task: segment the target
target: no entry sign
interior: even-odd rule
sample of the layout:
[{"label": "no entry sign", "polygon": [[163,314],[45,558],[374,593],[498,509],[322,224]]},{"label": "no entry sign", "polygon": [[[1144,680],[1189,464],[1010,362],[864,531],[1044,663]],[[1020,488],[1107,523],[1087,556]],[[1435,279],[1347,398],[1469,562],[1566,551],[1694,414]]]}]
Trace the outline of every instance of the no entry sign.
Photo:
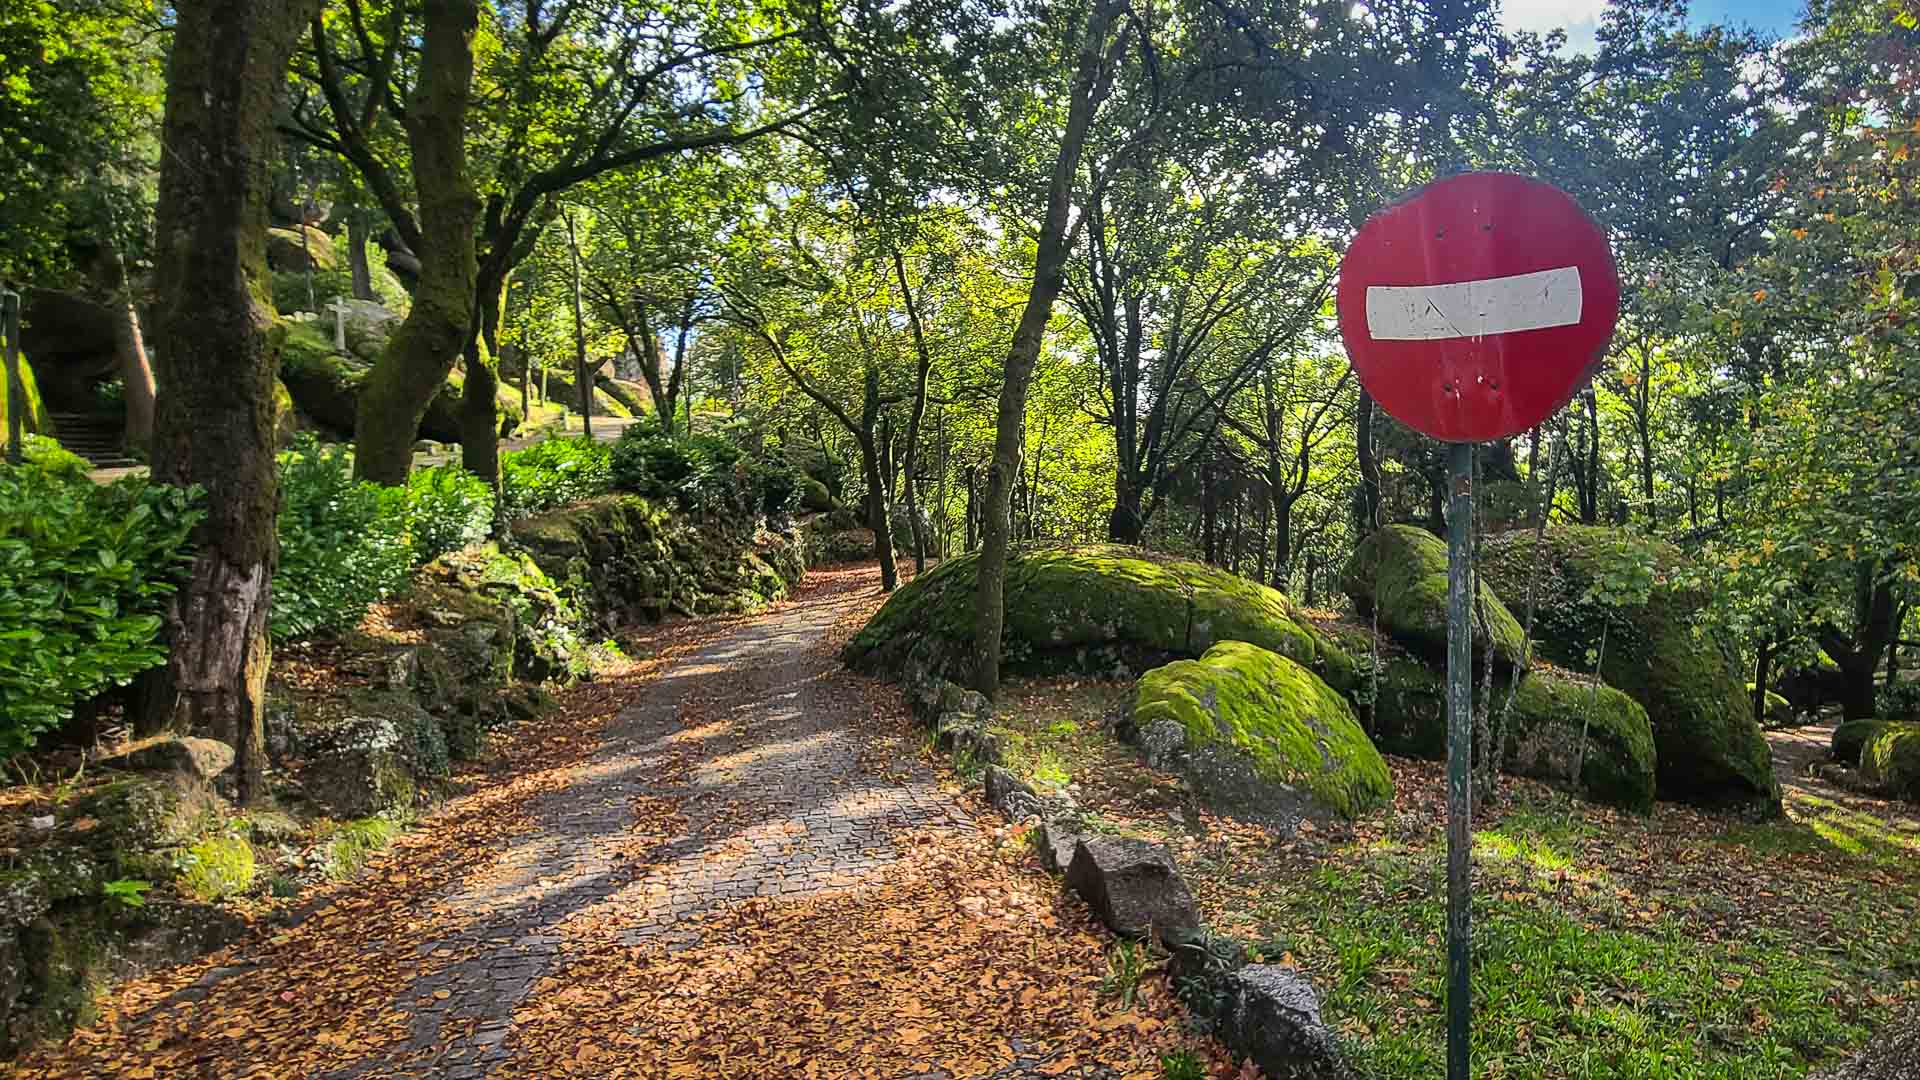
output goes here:
[{"label": "no entry sign", "polygon": [[1475,442],[1515,435],[1544,421],[1586,383],[1605,353],[1618,315],[1619,283],[1605,234],[1567,194],[1544,182],[1509,173],[1472,173],[1441,180],[1376,213],[1360,230],[1341,265],[1337,301],[1342,336],[1356,375],[1388,414],[1428,435],[1449,442]]}]

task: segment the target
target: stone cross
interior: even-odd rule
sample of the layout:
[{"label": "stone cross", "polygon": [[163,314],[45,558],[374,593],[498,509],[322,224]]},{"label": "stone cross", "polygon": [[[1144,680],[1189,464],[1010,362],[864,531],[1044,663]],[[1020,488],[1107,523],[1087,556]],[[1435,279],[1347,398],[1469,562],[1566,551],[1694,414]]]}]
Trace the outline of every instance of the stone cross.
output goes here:
[{"label": "stone cross", "polygon": [[345,333],[345,315],[351,309],[344,299],[338,298],[328,307],[335,315],[335,347],[337,352],[344,353],[348,351]]}]

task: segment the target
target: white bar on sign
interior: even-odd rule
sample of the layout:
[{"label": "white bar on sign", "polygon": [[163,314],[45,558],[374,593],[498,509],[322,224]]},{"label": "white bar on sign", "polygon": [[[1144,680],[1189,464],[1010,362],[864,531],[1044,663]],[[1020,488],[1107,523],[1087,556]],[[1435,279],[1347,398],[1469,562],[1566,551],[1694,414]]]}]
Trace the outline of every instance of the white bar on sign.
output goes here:
[{"label": "white bar on sign", "polygon": [[1572,325],[1580,320],[1583,296],[1579,268],[1571,266],[1511,276],[1429,286],[1370,286],[1365,297],[1369,334],[1376,340],[1443,340]]}]

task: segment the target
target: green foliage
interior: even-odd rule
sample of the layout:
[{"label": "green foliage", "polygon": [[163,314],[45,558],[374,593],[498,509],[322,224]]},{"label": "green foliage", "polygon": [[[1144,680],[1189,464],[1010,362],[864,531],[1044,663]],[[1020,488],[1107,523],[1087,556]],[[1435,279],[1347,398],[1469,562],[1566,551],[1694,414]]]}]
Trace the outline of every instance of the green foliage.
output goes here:
[{"label": "green foliage", "polygon": [[402,824],[386,817],[370,817],[345,823],[329,840],[326,851],[325,873],[332,880],[343,880],[358,872],[373,855],[389,846],[402,830]]},{"label": "green foliage", "polygon": [[415,562],[422,563],[485,538],[492,523],[493,496],[485,482],[456,464],[413,471],[405,485],[406,516]]},{"label": "green foliage", "polygon": [[548,439],[527,448],[502,455],[501,466],[509,519],[518,519],[608,493],[614,486],[616,448],[591,439]]},{"label": "green foliage", "polygon": [[143,880],[119,879],[105,882],[102,887],[102,893],[105,898],[126,908],[137,909],[146,905],[145,894],[152,888],[151,883]]},{"label": "green foliage", "polygon": [[202,515],[199,490],[184,490],[130,478],[104,488],[57,466],[56,471],[0,464],[0,747],[0,753],[11,754],[30,747],[38,735],[70,716],[73,703],[128,680],[166,658],[159,638],[165,601],[185,575],[190,534]]},{"label": "green foliage", "polygon": [[60,480],[73,483],[88,483],[92,466],[89,462],[65,449],[54,438],[30,433],[23,438],[22,457],[24,466],[38,469]]},{"label": "green foliage", "polygon": [[178,885],[183,894],[208,903],[243,893],[252,886],[256,872],[255,852],[247,839],[235,836],[216,836],[204,839],[187,848],[178,859]]},{"label": "green foliage", "polygon": [[661,501],[671,501],[685,511],[699,513],[735,511],[777,518],[790,514],[801,505],[808,478],[786,458],[775,456],[749,456],[735,441],[723,435],[665,436],[651,422],[630,426],[612,448],[614,487]]},{"label": "green foliage", "polygon": [[1200,1058],[1190,1049],[1183,1048],[1161,1056],[1161,1068],[1162,1080],[1206,1080],[1205,1068]]},{"label": "green foliage", "polygon": [[1147,944],[1121,938],[1113,943],[1107,954],[1108,970],[1101,983],[1102,992],[1117,999],[1121,1009],[1131,1009],[1138,998],[1141,981],[1154,966]]},{"label": "green foliage", "polygon": [[390,489],[353,480],[350,456],[344,448],[326,448],[305,436],[280,461],[283,502],[277,525],[281,554],[273,589],[270,628],[275,640],[289,640],[346,629],[358,622],[370,605],[394,592],[405,580],[415,561],[409,540],[405,489]]}]

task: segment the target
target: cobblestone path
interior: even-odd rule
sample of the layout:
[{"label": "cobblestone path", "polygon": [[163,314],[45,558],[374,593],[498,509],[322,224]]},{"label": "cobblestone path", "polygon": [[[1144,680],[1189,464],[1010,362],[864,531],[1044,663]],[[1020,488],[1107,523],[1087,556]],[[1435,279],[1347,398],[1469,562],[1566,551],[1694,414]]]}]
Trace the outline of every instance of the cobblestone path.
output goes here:
[{"label": "cobblestone path", "polygon": [[[511,1018],[538,979],[555,971],[567,921],[615,922],[627,944],[662,937],[671,949],[698,940],[688,921],[730,899],[798,894],[857,883],[882,873],[895,856],[887,835],[903,829],[965,823],[965,816],[922,769],[884,779],[858,760],[866,740],[818,692],[833,660],[813,645],[851,603],[847,591],[800,599],[752,621],[680,660],[609,726],[601,749],[574,771],[578,779],[536,801],[534,832],[516,844],[484,881],[466,884],[445,900],[467,917],[458,935],[417,944],[421,956],[446,949],[466,958],[405,988],[394,1005],[412,1016],[409,1041],[333,1076],[347,1078],[405,1075],[461,1080],[482,1077],[507,1056]],[[636,801],[676,805],[679,834],[635,847],[632,834]]]}]

